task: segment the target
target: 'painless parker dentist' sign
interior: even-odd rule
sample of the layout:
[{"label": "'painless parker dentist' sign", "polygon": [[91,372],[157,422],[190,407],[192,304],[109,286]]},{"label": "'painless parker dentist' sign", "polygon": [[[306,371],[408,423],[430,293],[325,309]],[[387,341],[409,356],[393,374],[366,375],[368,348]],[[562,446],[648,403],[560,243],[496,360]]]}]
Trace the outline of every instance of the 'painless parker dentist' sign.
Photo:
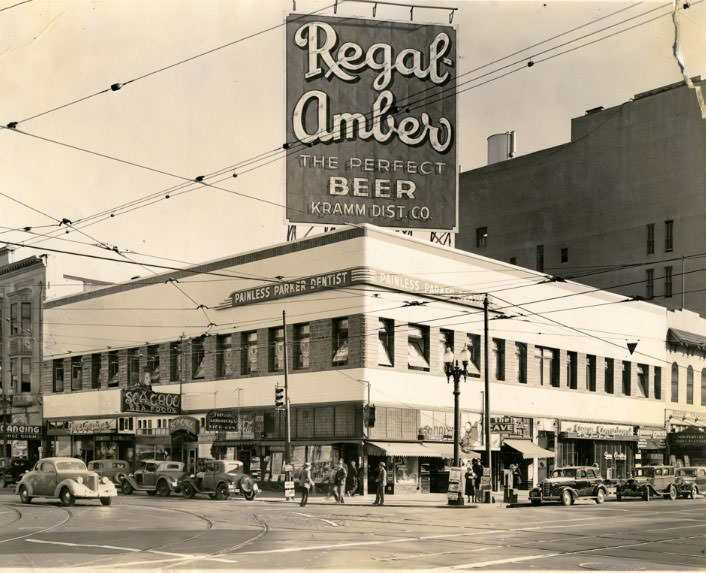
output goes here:
[{"label": "'painless parker dentist' sign", "polygon": [[287,153],[286,168],[287,216],[290,222],[317,224],[369,223],[385,227],[449,230],[456,228],[457,175],[455,135],[456,113],[456,36],[453,27],[318,16],[290,15],[287,20],[286,36],[287,88]]}]

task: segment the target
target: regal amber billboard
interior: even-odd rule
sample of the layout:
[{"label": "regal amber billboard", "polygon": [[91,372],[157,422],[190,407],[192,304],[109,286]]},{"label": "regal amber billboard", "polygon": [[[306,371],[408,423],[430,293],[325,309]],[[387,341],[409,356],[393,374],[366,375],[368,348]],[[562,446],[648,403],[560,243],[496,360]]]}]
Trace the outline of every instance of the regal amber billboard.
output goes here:
[{"label": "regal amber billboard", "polygon": [[286,29],[287,93],[286,99],[287,143],[286,175],[287,217],[290,222],[319,224],[369,223],[388,227],[445,230],[455,230],[457,187],[455,130],[456,118],[456,36],[453,27],[292,14],[288,17]]}]

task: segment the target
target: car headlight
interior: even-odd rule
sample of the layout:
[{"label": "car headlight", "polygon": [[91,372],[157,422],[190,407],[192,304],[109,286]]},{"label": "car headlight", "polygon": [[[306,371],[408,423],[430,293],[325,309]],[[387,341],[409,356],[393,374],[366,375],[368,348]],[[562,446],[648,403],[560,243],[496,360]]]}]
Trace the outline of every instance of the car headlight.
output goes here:
[{"label": "car headlight", "polygon": [[76,478],[77,483],[82,484],[84,483],[84,478],[81,476],[80,476]]},{"label": "car headlight", "polygon": [[103,475],[100,479],[100,483],[104,484],[108,483],[109,480],[104,476]]}]

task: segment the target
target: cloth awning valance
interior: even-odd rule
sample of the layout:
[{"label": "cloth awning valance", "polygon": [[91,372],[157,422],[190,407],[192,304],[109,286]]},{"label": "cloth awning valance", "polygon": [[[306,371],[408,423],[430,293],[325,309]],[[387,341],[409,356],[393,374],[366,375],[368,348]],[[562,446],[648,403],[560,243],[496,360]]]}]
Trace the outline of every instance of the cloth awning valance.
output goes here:
[{"label": "cloth awning valance", "polygon": [[[382,451],[382,455],[393,456],[435,457],[438,457],[434,451],[419,443],[411,442],[369,442],[368,445]],[[369,448],[369,454],[376,455],[374,451],[371,452]]]},{"label": "cloth awning valance", "polygon": [[669,328],[667,335],[667,342],[674,344],[692,348],[697,348],[706,351],[706,336],[677,329]]},{"label": "cloth awning valance", "polygon": [[503,444],[508,446],[523,454],[523,458],[544,458],[555,457],[555,452],[542,448],[535,444],[529,440],[513,439],[505,439]]},{"label": "cloth awning valance", "polygon": [[[431,451],[427,456],[432,457],[437,457],[447,459],[453,459],[453,443],[425,443],[424,447]],[[459,448],[459,458],[466,459],[481,458],[481,454],[476,451],[465,452],[462,448]]]}]

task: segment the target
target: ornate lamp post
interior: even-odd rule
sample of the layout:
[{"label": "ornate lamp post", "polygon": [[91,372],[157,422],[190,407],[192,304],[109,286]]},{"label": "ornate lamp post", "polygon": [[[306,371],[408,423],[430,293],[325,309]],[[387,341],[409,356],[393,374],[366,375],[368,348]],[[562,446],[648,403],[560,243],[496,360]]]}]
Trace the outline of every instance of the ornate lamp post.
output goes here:
[{"label": "ornate lamp post", "polygon": [[3,427],[3,448],[2,457],[7,456],[7,428],[10,423],[8,420],[8,407],[9,405],[11,415],[14,393],[12,387],[3,390],[2,394],[0,394],[0,400],[2,403]]},{"label": "ornate lamp post", "polygon": [[[468,372],[468,367],[471,357],[470,352],[465,345],[460,355],[462,367],[459,367],[459,362],[455,358],[452,350],[448,346],[443,356],[445,372],[447,379],[447,384],[453,377],[454,385],[454,415],[453,438],[453,459],[454,467],[458,468],[460,464],[459,453],[459,439],[460,417],[459,401],[460,391],[459,385],[462,375],[465,382]],[[463,488],[459,492],[458,499],[454,502],[449,499],[449,504],[455,503],[456,504],[463,505]]]}]

